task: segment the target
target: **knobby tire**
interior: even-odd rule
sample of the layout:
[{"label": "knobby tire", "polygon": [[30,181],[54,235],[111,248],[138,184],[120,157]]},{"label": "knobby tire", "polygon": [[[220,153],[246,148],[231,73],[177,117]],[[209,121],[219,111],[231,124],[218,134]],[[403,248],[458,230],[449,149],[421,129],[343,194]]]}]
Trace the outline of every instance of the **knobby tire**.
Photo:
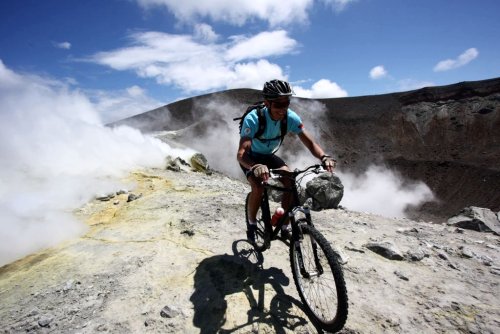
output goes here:
[{"label": "knobby tire", "polygon": [[[308,225],[306,221],[302,219],[299,223],[302,230],[303,238],[298,242],[302,253],[305,269],[312,277],[308,278],[304,277],[300,271],[298,260],[298,248],[296,243],[291,242],[290,247],[290,257],[292,272],[296,287],[302,301],[305,307],[306,312],[314,324],[327,331],[335,332],[342,329],[347,319],[348,311],[348,302],[347,291],[343,275],[342,268],[337,259],[337,256],[328,242],[321,233],[312,226]],[[313,252],[313,243],[316,243],[318,257],[323,268],[323,274],[317,273]]]}]

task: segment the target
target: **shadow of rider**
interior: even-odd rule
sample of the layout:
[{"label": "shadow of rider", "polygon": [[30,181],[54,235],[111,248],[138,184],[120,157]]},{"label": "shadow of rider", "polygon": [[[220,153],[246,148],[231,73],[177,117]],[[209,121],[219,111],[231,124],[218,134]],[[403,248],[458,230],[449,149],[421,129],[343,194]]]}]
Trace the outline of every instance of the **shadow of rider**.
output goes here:
[{"label": "shadow of rider", "polygon": [[[194,286],[195,290],[190,299],[194,306],[195,312],[193,322],[195,326],[199,328],[202,334],[215,333],[230,333],[253,323],[266,323],[273,327],[277,333],[284,333],[284,328],[293,328],[307,323],[305,318],[291,314],[290,310],[294,303],[300,307],[301,303],[286,295],[283,287],[290,285],[290,280],[286,277],[281,269],[275,268],[263,269],[261,265],[263,260],[261,253],[256,253],[250,245],[244,240],[238,240],[233,243],[233,249],[234,255],[227,254],[214,256],[203,260],[198,266],[194,278]],[[225,296],[240,292],[244,293],[250,305],[247,315],[247,323],[232,329],[220,329],[225,324],[228,305]],[[277,295],[270,301],[270,308],[266,313],[264,309],[265,303],[265,284],[271,285]],[[256,296],[253,294],[257,289]]]}]

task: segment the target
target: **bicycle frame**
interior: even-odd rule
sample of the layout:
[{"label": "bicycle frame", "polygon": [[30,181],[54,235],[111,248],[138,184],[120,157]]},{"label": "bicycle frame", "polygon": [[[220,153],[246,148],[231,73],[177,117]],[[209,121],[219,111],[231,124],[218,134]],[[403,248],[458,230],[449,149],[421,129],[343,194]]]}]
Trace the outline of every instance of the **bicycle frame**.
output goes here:
[{"label": "bicycle frame", "polygon": [[[264,183],[264,191],[261,204],[262,212],[262,218],[264,221],[266,230],[265,237],[266,235],[265,243],[269,245],[272,240],[278,239],[278,234],[288,218],[292,227],[292,233],[291,242],[296,242],[302,238],[302,232],[298,223],[295,217],[298,212],[304,213],[306,224],[313,226],[310,210],[309,208],[300,204],[298,189],[296,182],[296,176],[308,170],[308,167],[305,171],[285,172],[281,170],[271,170],[271,175],[276,174],[281,176],[279,177],[286,177],[292,180],[292,186],[288,188],[272,185],[268,183]],[[271,214],[269,204],[269,188],[283,193],[288,192],[292,192],[292,202],[289,208],[285,211],[284,215],[280,218],[274,227],[271,223]],[[297,245],[299,256],[299,265],[302,276],[309,278],[311,275],[305,270],[302,257],[302,253],[300,249],[300,245]],[[315,262],[319,275],[323,274],[323,269],[319,261],[317,253],[317,244],[312,244]],[[310,168],[314,167],[318,168],[318,166],[311,166]]]},{"label": "bicycle frame", "polygon": [[[311,217],[309,208],[300,206],[299,198],[297,188],[294,184],[290,190],[290,188],[286,188],[268,184],[264,184],[264,192],[261,205],[263,218],[266,227],[269,231],[270,239],[273,240],[278,239],[278,234],[285,223],[289,218],[292,225],[292,236],[297,235],[299,231],[293,229],[297,229],[297,226],[295,216],[297,212],[302,212],[305,216],[309,223]],[[280,218],[275,226],[271,225],[271,214],[269,204],[269,196],[268,189],[276,190],[282,192],[292,192],[293,200],[291,205],[285,212],[281,218]]]},{"label": "bicycle frame", "polygon": [[[347,318],[348,302],[346,289],[341,266],[337,261],[338,257],[325,237],[314,227],[310,210],[308,206],[300,204],[300,183],[304,176],[314,173],[318,174],[323,171],[320,165],[314,165],[301,170],[290,171],[278,170],[270,170],[271,179],[286,178],[292,181],[289,187],[287,181],[285,186],[263,183],[263,194],[260,205],[260,214],[256,234],[259,240],[253,243],[255,250],[260,253],[270,248],[271,242],[277,238],[289,246],[292,272],[299,295],[304,303],[306,312],[313,321],[323,329],[337,331],[343,327]],[[271,223],[270,194],[271,189],[283,193],[291,193],[291,203],[283,215],[277,222],[274,227]],[[286,223],[290,223],[292,228],[290,242],[285,238],[279,238],[278,234]],[[249,193],[245,205],[248,225],[248,215]],[[316,292],[326,288],[328,290],[325,296]],[[330,305],[330,301],[334,304],[333,309],[326,305]]]}]

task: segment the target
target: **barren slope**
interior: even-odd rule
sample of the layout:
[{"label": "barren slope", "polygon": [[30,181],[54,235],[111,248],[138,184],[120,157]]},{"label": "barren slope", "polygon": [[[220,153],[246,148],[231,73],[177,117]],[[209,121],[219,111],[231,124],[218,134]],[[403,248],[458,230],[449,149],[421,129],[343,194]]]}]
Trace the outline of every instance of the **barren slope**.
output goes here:
[{"label": "barren slope", "polygon": [[[210,176],[199,173],[146,170],[132,174],[130,178],[138,184],[134,192],[143,196],[129,203],[125,194],[107,202],[93,201],[76,213],[90,226],[88,232],[83,236],[0,268],[0,322],[4,333],[107,333],[313,333],[317,332],[302,311],[290,271],[287,246],[278,241],[258,259],[244,240],[243,206],[248,185],[216,173]],[[313,213],[317,226],[347,261],[344,267],[350,302],[350,314],[343,333],[497,333],[500,329],[500,240],[498,236],[405,219],[393,220],[371,215],[341,210],[326,210]],[[389,260],[369,250],[364,244],[376,241],[393,243],[405,259],[400,261]]]}]

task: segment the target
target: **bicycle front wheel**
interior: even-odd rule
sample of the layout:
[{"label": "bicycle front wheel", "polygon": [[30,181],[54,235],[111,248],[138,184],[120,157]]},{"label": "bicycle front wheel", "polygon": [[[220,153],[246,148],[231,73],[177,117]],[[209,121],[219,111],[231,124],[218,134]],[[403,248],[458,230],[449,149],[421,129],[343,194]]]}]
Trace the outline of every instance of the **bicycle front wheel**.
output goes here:
[{"label": "bicycle front wheel", "polygon": [[347,292],[342,269],[333,250],[328,242],[321,233],[312,226],[308,225],[304,219],[302,224],[299,220],[303,236],[300,240],[291,243],[290,248],[290,259],[294,280],[301,299],[304,304],[306,313],[308,314],[312,322],[320,327],[324,330],[335,332],[342,329],[347,319],[348,309],[348,301]]}]

